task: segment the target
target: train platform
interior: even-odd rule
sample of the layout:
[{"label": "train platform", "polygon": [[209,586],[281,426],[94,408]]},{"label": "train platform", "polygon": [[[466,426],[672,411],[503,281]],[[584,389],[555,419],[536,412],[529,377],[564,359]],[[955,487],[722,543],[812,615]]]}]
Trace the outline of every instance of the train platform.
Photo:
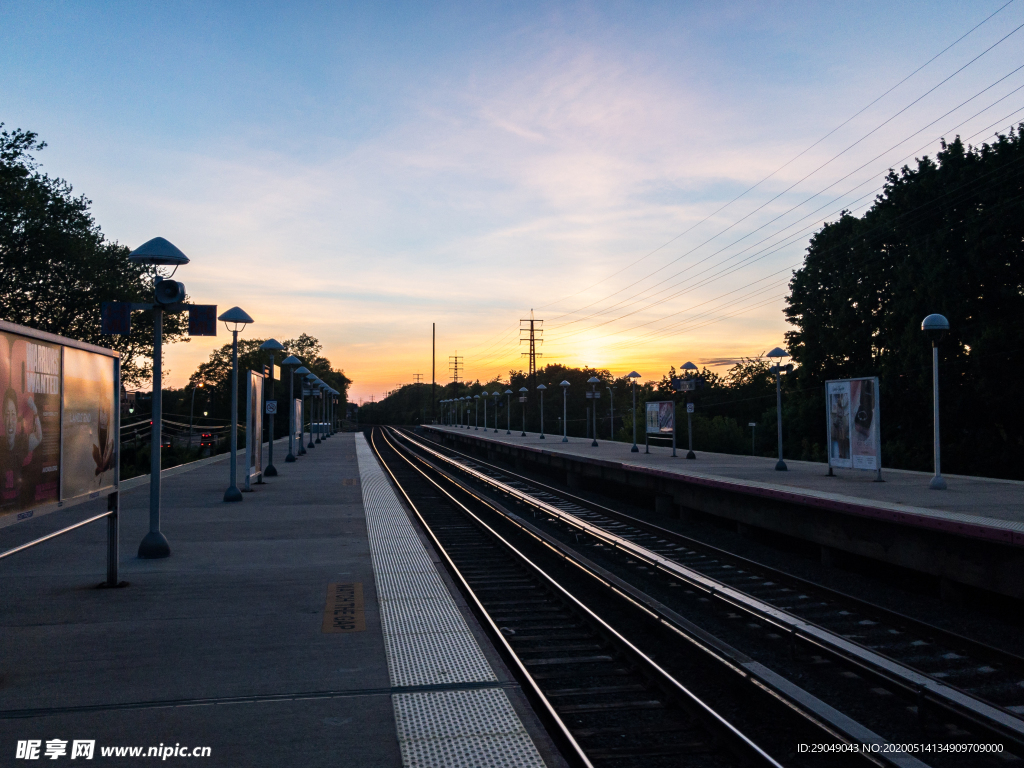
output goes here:
[{"label": "train platform", "polygon": [[[163,479],[162,528],[172,546],[171,558],[138,560],[134,552],[148,528],[148,483],[121,492],[121,577],[130,585],[116,589],[96,588],[104,573],[106,529],[94,523],[0,562],[5,584],[0,637],[0,764],[20,764],[15,751],[37,741],[41,760],[50,748],[69,760],[77,742],[93,742],[93,764],[146,764],[202,756],[201,765],[246,766],[537,766],[562,764],[520,690],[428,547],[419,537],[361,434],[334,434],[293,464],[278,463],[279,473],[232,505],[220,501],[227,483],[226,458],[167,473]],[[96,513],[99,500],[0,529],[1,551]]]},{"label": "train platform", "polygon": [[[1018,597],[1024,597],[1024,561],[1024,482],[945,474],[949,489],[935,492],[928,487],[931,474],[882,468],[883,483],[875,482],[875,472],[837,469],[831,478],[825,464],[786,459],[788,471],[775,471],[776,458],[696,452],[697,460],[685,460],[686,446],[677,446],[675,458],[670,447],[639,444],[639,453],[631,453],[632,444],[602,440],[593,448],[591,439],[548,434],[543,441],[537,433],[467,427],[432,425],[422,427],[427,433],[508,456],[518,461],[566,471],[568,485],[585,484],[589,478],[641,487],[679,508],[702,511],[734,518],[738,523],[808,538],[823,546],[885,560]],[[950,538],[966,543],[962,551],[971,550],[969,559],[948,558],[928,564],[936,549],[948,548]],[[878,531],[899,531],[899,540],[885,541]],[[997,562],[988,562],[992,545],[1001,553]],[[817,518],[793,513],[797,510],[818,513]],[[841,520],[842,530],[827,527]]]}]

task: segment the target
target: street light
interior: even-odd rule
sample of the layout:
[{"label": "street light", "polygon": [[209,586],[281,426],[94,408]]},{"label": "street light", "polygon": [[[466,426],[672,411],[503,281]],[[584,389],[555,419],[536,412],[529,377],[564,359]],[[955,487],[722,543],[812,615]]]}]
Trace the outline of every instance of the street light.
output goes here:
[{"label": "street light", "polygon": [[596,439],[597,425],[597,407],[596,400],[598,397],[596,386],[602,382],[597,376],[592,376],[587,382],[592,388],[590,395],[591,399],[594,400],[592,406],[593,438],[591,447],[598,447],[598,443]]},{"label": "street light", "polygon": [[563,389],[563,443],[568,443],[567,432],[567,390],[570,384],[567,380],[563,380],[560,385]]},{"label": "street light", "polygon": [[922,330],[927,333],[932,343],[933,373],[933,417],[934,439],[934,475],[929,484],[930,489],[937,490],[945,490],[947,486],[946,482],[941,475],[940,452],[939,380],[938,375],[938,345],[949,329],[949,322],[945,317],[939,314],[931,314],[922,321]]},{"label": "street light", "polygon": [[488,401],[487,399],[489,394],[485,390],[480,397],[483,401],[484,407],[484,429],[486,433],[487,427],[487,405]]},{"label": "street light", "polygon": [[[479,407],[480,395],[479,394],[473,396],[475,408],[475,422],[474,431],[478,431],[479,427]],[[485,414],[486,412],[486,400],[485,402]]]},{"label": "street light", "polygon": [[282,366],[286,365],[291,367],[289,375],[289,389],[288,412],[289,433],[288,452],[285,460],[288,464],[296,461],[294,446],[295,423],[294,422],[294,376],[296,372],[296,366],[302,366],[302,361],[294,355],[290,355],[282,361]]},{"label": "street light", "polygon": [[299,375],[300,397],[299,430],[299,448],[297,455],[306,455],[305,438],[305,418],[306,412],[305,381],[306,376],[311,374],[305,366],[301,366],[292,372]]},{"label": "street light", "polygon": [[783,459],[783,440],[781,406],[781,360],[785,357],[790,357],[789,353],[779,347],[776,347],[766,354],[769,359],[777,358],[777,363],[775,366],[777,389],[777,411],[778,433],[778,454],[779,458],[775,467],[776,471],[786,471],[787,467]]},{"label": "street light", "polygon": [[543,398],[544,392],[547,388],[545,385],[541,384],[535,388],[541,392],[540,399],[540,435],[539,439],[545,439],[544,430],[544,415]]},{"label": "street light", "polygon": [[[270,351],[270,400],[274,400],[274,353],[285,348],[279,342],[271,338],[266,341],[261,345],[260,350]],[[278,472],[274,466],[273,461],[274,435],[274,421],[277,414],[269,414],[271,417],[268,423],[268,434],[269,438],[268,453],[268,465],[264,471],[264,476],[277,476]]]},{"label": "street light", "polygon": [[322,380],[314,375],[312,379],[311,396],[313,398],[312,392],[318,392],[319,403],[311,399],[311,414],[315,409],[316,413],[317,436],[314,443],[319,444],[322,443],[323,405],[323,384]]},{"label": "street light", "polygon": [[636,380],[641,376],[638,372],[634,371],[626,376],[632,380],[633,417],[633,445],[630,451],[635,453],[639,452],[636,439],[637,416],[636,409]]},{"label": "street light", "polygon": [[526,437],[525,426],[526,397],[529,390],[524,386],[518,391],[521,393],[522,403],[521,412],[522,410],[522,419],[523,423],[521,436]]},{"label": "street light", "polygon": [[[152,402],[150,493],[150,529],[139,546],[138,557],[146,559],[164,558],[170,555],[169,542],[160,530],[160,512],[162,424],[162,322],[164,298],[179,298],[167,296],[159,288],[165,277],[159,273],[159,267],[172,267],[169,277],[173,275],[177,267],[189,263],[188,257],[166,239],[158,237],[148,241],[130,253],[128,258],[132,263],[153,267],[157,284],[157,302],[153,305],[154,321],[154,336]],[[168,279],[168,287],[180,287],[181,298],[184,298],[184,286]]]},{"label": "street light", "polygon": [[467,419],[466,403],[467,397],[459,397],[460,423],[460,427],[464,428],[468,428]]},{"label": "street light", "polygon": [[613,403],[614,393],[612,387],[608,385],[610,408],[610,431],[609,440],[614,442],[614,410]]},{"label": "street light", "polygon": [[190,450],[193,442],[193,432],[194,410],[194,402],[196,389],[204,387],[203,383],[199,383],[193,386],[193,391],[191,399],[189,434],[189,442],[188,444]]},{"label": "street light", "polygon": [[[686,408],[687,414],[688,436],[688,453],[685,458],[688,459],[697,459],[693,450],[692,412],[689,401],[689,397],[687,396]],[[687,378],[694,378],[690,372],[699,370],[697,366],[691,362],[689,360],[681,366],[681,370],[687,371]]]},{"label": "street light", "polygon": [[510,427],[511,413],[510,397],[513,393],[511,389],[507,389],[505,392],[507,400],[507,430],[506,434],[511,435]]},{"label": "street light", "polygon": [[311,449],[315,448],[312,431],[313,429],[313,413],[314,409],[313,396],[313,391],[314,383],[317,379],[314,373],[309,373],[304,377],[308,383],[310,404],[309,406],[310,424],[309,443],[308,441],[307,449]]},{"label": "street light", "polygon": [[494,433],[498,433],[498,417],[499,399],[501,395],[500,390],[496,390],[491,394],[495,398],[494,402],[495,402],[494,410],[495,414],[494,429]]},{"label": "street light", "polygon": [[238,400],[238,334],[248,324],[253,322],[252,318],[239,307],[233,307],[219,316],[219,320],[223,321],[226,327],[232,334],[232,375],[231,408],[230,484],[225,492],[223,500],[227,502],[234,502],[241,501],[243,497],[237,486],[236,480],[237,472],[237,422]]}]

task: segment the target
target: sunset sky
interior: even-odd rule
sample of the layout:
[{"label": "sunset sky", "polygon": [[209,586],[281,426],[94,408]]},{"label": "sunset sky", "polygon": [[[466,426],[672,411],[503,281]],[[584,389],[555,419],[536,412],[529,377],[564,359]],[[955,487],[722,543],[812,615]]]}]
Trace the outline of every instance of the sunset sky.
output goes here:
[{"label": "sunset sky", "polygon": [[[0,9],[0,122],[35,131],[50,145],[38,156],[44,171],[67,179],[93,202],[93,214],[107,236],[132,248],[157,235],[168,238],[192,259],[178,274],[195,302],[245,308],[257,321],[245,334],[285,339],[307,332],[322,340],[326,355],[354,381],[351,400],[368,399],[431,370],[431,322],[437,322],[437,381],[448,381],[448,356],[464,355],[467,377],[484,379],[524,366],[516,328],[532,311],[545,322],[544,362],[586,364],[657,379],[670,365],[753,356],[783,342],[786,283],[814,230],[845,207],[858,213],[870,204],[889,168],[935,152],[940,138],[961,135],[977,144],[1024,118],[1024,2],[794,3],[111,3],[3,2]],[[167,347],[168,385],[179,386],[227,335]],[[912,74],[978,24],[967,37]]]}]

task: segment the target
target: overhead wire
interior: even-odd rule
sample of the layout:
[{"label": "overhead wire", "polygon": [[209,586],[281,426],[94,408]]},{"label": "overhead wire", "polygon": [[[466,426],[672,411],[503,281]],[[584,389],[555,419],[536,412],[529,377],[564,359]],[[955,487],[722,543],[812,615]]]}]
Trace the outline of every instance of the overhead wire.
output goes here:
[{"label": "overhead wire", "polygon": [[666,247],[698,226],[706,222],[752,191],[831,136],[932,63],[954,47],[1013,3],[1015,0],[1009,0],[988,16],[883,93],[791,159],[709,215],[689,228],[639,259],[586,288],[541,307],[545,309],[556,305],[560,302],[584,292],[627,270],[631,269],[638,264]]}]

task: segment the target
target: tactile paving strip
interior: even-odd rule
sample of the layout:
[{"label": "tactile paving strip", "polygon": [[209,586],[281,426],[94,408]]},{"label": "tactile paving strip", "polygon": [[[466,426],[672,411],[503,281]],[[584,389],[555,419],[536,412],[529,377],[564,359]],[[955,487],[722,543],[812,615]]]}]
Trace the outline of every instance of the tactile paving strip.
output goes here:
[{"label": "tactile paving strip", "polygon": [[[393,686],[498,681],[424,548],[390,483],[364,439],[355,437],[365,511],[390,677]],[[409,768],[488,767],[513,768],[545,765],[503,690],[496,688],[465,691],[442,691],[412,694],[397,694],[392,697],[403,764]]]},{"label": "tactile paving strip", "polygon": [[453,768],[516,767],[543,767],[544,763],[501,689],[470,690],[395,695],[393,699],[404,766],[449,766]]}]

